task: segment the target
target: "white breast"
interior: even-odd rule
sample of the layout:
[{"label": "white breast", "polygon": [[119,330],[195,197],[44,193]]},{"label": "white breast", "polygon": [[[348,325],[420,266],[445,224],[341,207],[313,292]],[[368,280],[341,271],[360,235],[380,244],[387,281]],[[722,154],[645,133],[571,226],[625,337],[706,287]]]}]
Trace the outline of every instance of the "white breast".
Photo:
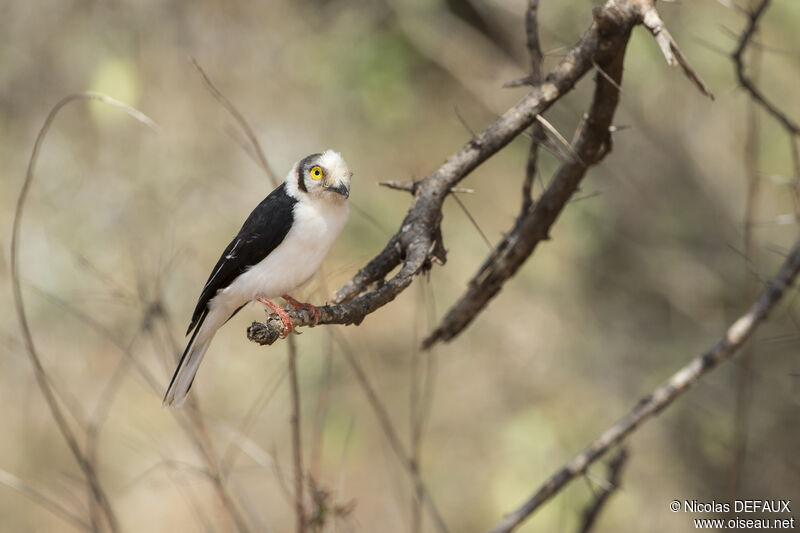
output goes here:
[{"label": "white breast", "polygon": [[258,297],[276,298],[284,294],[289,294],[310,280],[317,271],[327,253],[344,226],[348,215],[348,206],[345,201],[340,204],[322,203],[305,201],[294,204],[294,220],[290,230],[280,245],[265,258],[236,279],[232,284],[220,292],[210,303],[210,308],[223,307],[232,310]]}]

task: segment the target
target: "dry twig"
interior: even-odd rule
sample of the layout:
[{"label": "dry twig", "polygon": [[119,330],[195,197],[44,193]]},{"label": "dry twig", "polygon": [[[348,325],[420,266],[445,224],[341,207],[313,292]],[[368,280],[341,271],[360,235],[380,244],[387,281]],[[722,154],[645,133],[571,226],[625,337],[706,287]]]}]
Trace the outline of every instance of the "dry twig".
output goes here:
[{"label": "dry twig", "polygon": [[421,477],[418,465],[406,451],[385,407],[379,398],[362,367],[343,338],[337,334],[335,339],[366,396],[368,401],[374,412],[383,432],[390,444],[392,450],[411,477],[416,492],[426,507],[437,530],[441,533],[447,533],[448,530],[442,517]]},{"label": "dry twig", "polygon": [[98,521],[97,513],[93,509],[99,509],[103,516],[108,529],[114,532],[119,530],[119,524],[110,502],[97,474],[95,465],[81,448],[60,407],[48,378],[35,344],[25,311],[24,302],[20,286],[19,239],[21,222],[28,193],[33,180],[35,167],[43,141],[55,117],[62,108],[73,101],[98,101],[122,110],[130,116],[154,130],[158,129],[155,123],[148,117],[139,111],[106,95],[90,92],[69,95],[61,99],[50,111],[37,135],[29,161],[24,182],[16,204],[12,233],[11,248],[11,278],[16,312],[19,322],[27,354],[33,366],[36,381],[60,432],[86,479],[90,490],[90,506],[93,522],[92,526],[96,529],[103,527]]},{"label": "dry twig", "polygon": [[695,357],[650,394],[640,400],[630,412],[607,430],[567,464],[552,475],[517,509],[508,515],[492,529],[490,533],[507,533],[512,531],[574,478],[581,474],[610,448],[623,440],[642,424],[660,412],[698,381],[701,377],[732,357],[750,337],[761,322],[765,319],[793,284],[800,270],[800,240],[798,240],[777,274],[767,285],[751,308],[730,326],[723,337],[708,351]]},{"label": "dry twig", "polygon": [[18,492],[32,501],[76,527],[89,532],[93,531],[93,526],[81,518],[57,501],[51,498],[16,476],[4,470],[0,469],[0,484],[4,485]]},{"label": "dry twig", "polygon": [[296,527],[297,533],[305,533],[307,524],[304,502],[304,472],[302,464],[302,447],[300,413],[300,396],[297,371],[297,350],[294,338],[288,338],[288,359],[291,411],[290,415],[293,464],[294,474],[294,502]]},{"label": "dry twig", "polygon": [[785,129],[793,136],[800,136],[800,126],[790,118],[782,111],[769,101],[751,79],[746,75],[743,57],[746,49],[756,31],[760,19],[768,7],[770,0],[761,0],[757,7],[748,14],[748,23],[740,37],[738,45],[733,54],[737,77],[740,83],[750,94],[753,99],[757,102],[771,115],[782,124]]},{"label": "dry twig", "polygon": [[591,530],[604,506],[606,505],[612,494],[620,488],[621,484],[622,471],[629,457],[628,450],[622,446],[618,452],[608,464],[607,482],[600,488],[601,492],[594,498],[584,511],[582,516],[581,533],[586,533]]},{"label": "dry twig", "polygon": [[280,181],[270,166],[258,141],[251,127],[245,118],[223,93],[219,91],[196,60],[197,59],[191,58],[192,65],[195,67],[201,76],[206,86],[213,96],[233,117],[247,137],[252,147],[256,154],[261,167],[274,187],[277,187]]}]

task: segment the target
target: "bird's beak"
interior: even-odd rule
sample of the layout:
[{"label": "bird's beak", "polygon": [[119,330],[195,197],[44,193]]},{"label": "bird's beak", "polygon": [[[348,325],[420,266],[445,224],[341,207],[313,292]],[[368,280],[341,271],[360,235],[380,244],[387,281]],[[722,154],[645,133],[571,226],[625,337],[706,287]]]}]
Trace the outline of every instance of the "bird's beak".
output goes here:
[{"label": "bird's beak", "polygon": [[349,188],[345,185],[344,184],[334,187],[326,187],[326,189],[337,193],[341,195],[345,198],[349,198]]}]

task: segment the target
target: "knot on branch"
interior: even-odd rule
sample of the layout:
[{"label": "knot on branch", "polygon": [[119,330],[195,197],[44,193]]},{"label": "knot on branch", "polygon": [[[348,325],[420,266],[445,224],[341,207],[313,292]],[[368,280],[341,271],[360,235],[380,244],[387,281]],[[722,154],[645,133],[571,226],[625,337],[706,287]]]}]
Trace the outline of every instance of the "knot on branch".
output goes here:
[{"label": "knot on branch", "polygon": [[[267,319],[263,322],[254,322],[247,329],[247,336],[250,341],[255,342],[261,345],[271,345],[281,337],[284,327],[283,322],[280,317],[275,314],[268,314]],[[305,324],[303,319],[308,319],[309,324],[314,321],[306,309],[287,311],[295,328]],[[301,313],[308,316],[298,317]]]},{"label": "knot on branch", "polygon": [[261,345],[271,345],[280,337],[281,331],[280,326],[277,328],[273,327],[269,318],[266,323],[253,322],[251,326],[247,328],[247,338],[251,341],[255,342]]},{"label": "knot on branch", "polygon": [[[267,312],[267,319],[263,322],[254,322],[247,328],[247,336],[250,341],[263,345],[271,345],[280,338],[284,329],[284,323],[278,315]],[[353,317],[353,309],[342,306],[332,306],[326,305],[317,308],[320,313],[318,324],[345,324],[360,323],[364,316]],[[295,328],[303,326],[314,326],[314,318],[307,309],[285,309]]]}]

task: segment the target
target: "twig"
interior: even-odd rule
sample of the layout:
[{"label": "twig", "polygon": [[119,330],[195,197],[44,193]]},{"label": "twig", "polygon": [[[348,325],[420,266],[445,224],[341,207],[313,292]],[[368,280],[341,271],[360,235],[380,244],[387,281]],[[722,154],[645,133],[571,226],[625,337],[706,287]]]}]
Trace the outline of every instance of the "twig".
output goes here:
[{"label": "twig", "polygon": [[[318,383],[316,403],[311,436],[309,468],[309,478],[315,482],[321,476],[323,443],[324,439],[326,418],[329,410],[331,388],[332,384],[334,341],[332,332],[326,329],[324,339],[324,356],[323,371]],[[320,283],[320,291],[324,294],[329,294],[329,290],[324,272],[320,271],[319,275]]]},{"label": "twig", "polygon": [[[199,400],[196,395],[190,395],[187,401],[186,409],[171,411],[174,416],[205,464],[205,476],[209,479],[222,507],[239,532],[246,533],[250,531],[247,519],[230,492],[225,479],[225,472],[217,457],[211,440],[206,429],[199,405]],[[154,320],[162,326],[163,334],[169,346],[163,350],[173,358],[180,353],[180,347],[177,341],[172,337],[173,328],[168,314],[163,311],[163,305],[158,304],[156,308],[162,311],[154,314]],[[155,328],[151,327],[147,330],[154,345],[158,348],[159,339]],[[161,395],[161,388],[156,388],[156,394]]]},{"label": "twig", "polygon": [[592,501],[583,512],[581,528],[580,529],[581,533],[586,533],[590,531],[603,508],[613,493],[619,489],[621,485],[622,472],[629,456],[626,448],[621,447],[618,452],[608,464],[607,482],[601,487],[601,491]]},{"label": "twig", "polygon": [[[131,364],[155,394],[160,395],[160,383],[140,361],[133,354],[132,347],[138,335],[147,332],[154,344],[156,350],[173,355],[179,351],[179,347],[170,334],[173,329],[160,298],[151,303],[141,301],[145,309],[138,332],[126,343],[101,323],[64,300],[35,286],[31,286],[44,297],[78,319],[119,350],[125,358],[123,361]],[[198,414],[196,401],[190,411],[188,424],[181,411],[174,411],[173,415],[206,462],[206,470],[202,471],[205,477],[211,481],[225,509],[241,531],[247,531],[247,526],[219,477],[214,474],[216,462],[213,456],[209,454],[210,446],[207,436],[201,432],[202,423],[197,420]],[[108,402],[100,400],[87,429],[87,457],[93,457],[96,449],[98,433],[103,419],[108,411]],[[169,346],[162,349],[155,328],[156,324],[162,324]],[[102,396],[109,397],[112,390],[108,385]],[[226,475],[223,461],[222,476]]]},{"label": "twig", "polygon": [[465,118],[461,114],[457,105],[454,105],[454,111],[457,117],[462,125],[467,131],[470,135],[471,139],[475,137],[475,133],[474,131],[467,122]]},{"label": "twig", "polygon": [[642,2],[642,10],[643,22],[645,26],[653,35],[663,54],[669,66],[673,67],[680,66],[687,77],[703,94],[714,100],[714,96],[710,89],[691,66],[683,53],[667,29],[655,8],[654,2]]},{"label": "twig", "polygon": [[292,438],[292,446],[294,477],[294,500],[296,527],[297,533],[305,533],[307,524],[304,502],[304,473],[302,463],[302,447],[300,413],[300,397],[297,372],[297,350],[294,336],[288,339],[288,362],[291,410],[290,418]]},{"label": "twig", "polygon": [[542,62],[543,56],[540,45],[538,30],[538,14],[539,0],[528,0],[525,16],[526,46],[529,52],[530,66],[530,70],[528,74],[521,78],[507,82],[503,86],[503,88],[512,88],[527,85],[536,85],[542,81]]},{"label": "twig", "polygon": [[[538,155],[540,146],[547,138],[543,130],[544,125],[549,124],[545,119],[543,123],[541,115],[537,115],[537,122],[533,125],[531,133],[531,143],[529,149],[522,189],[522,203],[519,218],[528,213],[533,204],[533,186],[538,169]],[[538,22],[538,10],[539,0],[529,0],[525,16],[526,42],[530,59],[530,81],[535,84],[541,82],[542,76],[542,54],[539,41]],[[555,152],[560,156],[560,150]]]},{"label": "twig", "polygon": [[412,460],[406,451],[401,441],[386,409],[383,405],[361,366],[355,358],[346,342],[339,334],[335,338],[367,398],[389,443],[392,450],[411,477],[416,491],[420,496],[430,515],[437,530],[441,533],[446,533],[448,530],[427,488],[421,478],[417,463]]},{"label": "twig", "polygon": [[333,339],[330,332],[326,330],[325,341],[323,368],[318,385],[318,390],[312,429],[310,461],[309,467],[310,477],[317,480],[321,474],[323,442],[325,431],[325,423],[329,408],[333,363]]},{"label": "twig", "polygon": [[746,74],[745,70],[743,56],[746,49],[756,31],[758,23],[760,19],[768,7],[770,0],[762,0],[752,12],[748,13],[748,23],[741,35],[736,49],[733,53],[733,58],[736,68],[737,77],[740,83],[750,94],[753,99],[757,102],[770,114],[783,125],[784,128],[789,131],[791,135],[797,136],[800,135],[800,126],[768,100],[766,98],[760,90]]},{"label": "twig", "polygon": [[[756,101],[752,98],[748,100],[747,117],[747,130],[743,154],[747,195],[746,193],[742,228],[743,232],[744,278],[742,296],[745,302],[750,301],[757,292],[756,278],[751,275],[751,271],[758,271],[755,242],[754,228],[757,217],[758,201],[760,194],[760,178],[758,173],[759,159],[758,151],[760,128],[758,111]],[[736,370],[736,398],[732,441],[733,445],[732,459],[728,474],[728,497],[735,498],[738,494],[748,452],[748,436],[750,423],[750,406],[754,384],[753,375],[753,362],[756,339],[743,349]],[[760,71],[760,50],[754,57],[756,79]]]},{"label": "twig", "polygon": [[60,307],[67,313],[74,316],[106,341],[110,343],[120,351],[124,356],[129,358],[130,362],[148,385],[155,391],[159,391],[159,380],[136,358],[131,350],[131,342],[126,344],[120,339],[119,335],[113,332],[93,317],[85,313],[67,301],[35,285],[28,286],[52,303]]},{"label": "twig", "polygon": [[85,521],[58,502],[31,486],[23,480],[0,468],[0,483],[16,491],[37,504],[76,527],[85,531],[93,531],[92,525]]},{"label": "twig", "polygon": [[[378,185],[386,187],[390,189],[405,191],[415,193],[421,181],[402,182],[389,180],[390,181],[384,181],[378,182]],[[455,193],[470,194],[475,192],[474,189],[458,187],[452,187],[449,192],[450,194]]]},{"label": "twig", "polygon": [[[283,371],[277,374],[272,383],[266,382],[262,391],[250,406],[247,413],[240,424],[235,435],[236,439],[248,438],[254,424],[258,415],[269,403],[288,373],[288,369],[284,369]],[[238,454],[242,448],[242,444],[232,439],[222,457],[220,470],[223,476],[227,478],[235,466]]]},{"label": "twig", "polygon": [[118,521],[99,479],[94,465],[83,452],[58,403],[35,345],[26,314],[20,285],[19,242],[20,227],[28,192],[34,176],[34,171],[40,149],[46,134],[59,111],[70,102],[95,100],[120,109],[133,118],[155,130],[159,129],[152,120],[141,112],[108,96],[98,93],[87,92],[68,95],[61,99],[50,111],[37,135],[29,161],[24,182],[16,204],[12,233],[11,248],[11,278],[15,307],[28,357],[32,363],[36,380],[59,430],[87,480],[90,490],[90,501],[101,509],[110,530],[114,532],[119,530]]},{"label": "twig", "polygon": [[[418,320],[415,320],[412,340],[413,346],[409,373],[410,377],[409,400],[410,459],[421,469],[422,446],[424,431],[430,412],[433,395],[435,353],[431,351],[425,352],[419,349]],[[423,495],[415,486],[411,501],[411,533],[420,533],[423,529],[421,506],[423,502]],[[430,283],[419,284],[417,308],[427,308],[426,319],[426,328],[432,327],[434,314],[430,305],[424,305],[427,299],[426,295],[430,288]],[[423,367],[419,360],[424,357],[426,363]]]},{"label": "twig", "polygon": [[530,59],[530,83],[533,85],[540,83],[542,79],[542,52],[540,46],[538,28],[538,12],[539,0],[528,0],[528,4],[525,17],[526,41]]},{"label": "twig", "polygon": [[250,527],[244,514],[233,497],[226,483],[203,420],[196,397],[190,397],[187,401],[187,416],[191,425],[187,431],[201,456],[206,464],[206,474],[211,481],[214,489],[223,507],[239,532],[246,533],[250,532]]},{"label": "twig", "polygon": [[727,330],[724,336],[708,351],[695,357],[650,394],[642,399],[628,414],[613,425],[562,468],[556,472],[517,509],[505,517],[492,529],[490,533],[508,533],[517,527],[537,509],[565,486],[570,481],[581,474],[610,448],[623,440],[642,424],[660,412],[686,391],[702,377],[733,356],[751,336],[759,324],[766,319],[794,282],[800,270],[800,240],[798,240],[775,277],[769,281],[757,300],[748,311],[736,320]]},{"label": "twig", "polygon": [[486,235],[476,220],[458,196],[457,194],[451,192],[451,196],[456,202],[464,213],[472,225],[480,235],[483,241],[491,251],[492,247],[491,242]]},{"label": "twig", "polygon": [[199,64],[195,58],[190,58],[191,63],[197,70],[201,76],[206,86],[214,97],[233,117],[244,132],[258,157],[259,164],[266,174],[273,186],[277,187],[280,182],[276,175],[271,168],[251,127],[246,119],[230,101],[216,87]]}]

